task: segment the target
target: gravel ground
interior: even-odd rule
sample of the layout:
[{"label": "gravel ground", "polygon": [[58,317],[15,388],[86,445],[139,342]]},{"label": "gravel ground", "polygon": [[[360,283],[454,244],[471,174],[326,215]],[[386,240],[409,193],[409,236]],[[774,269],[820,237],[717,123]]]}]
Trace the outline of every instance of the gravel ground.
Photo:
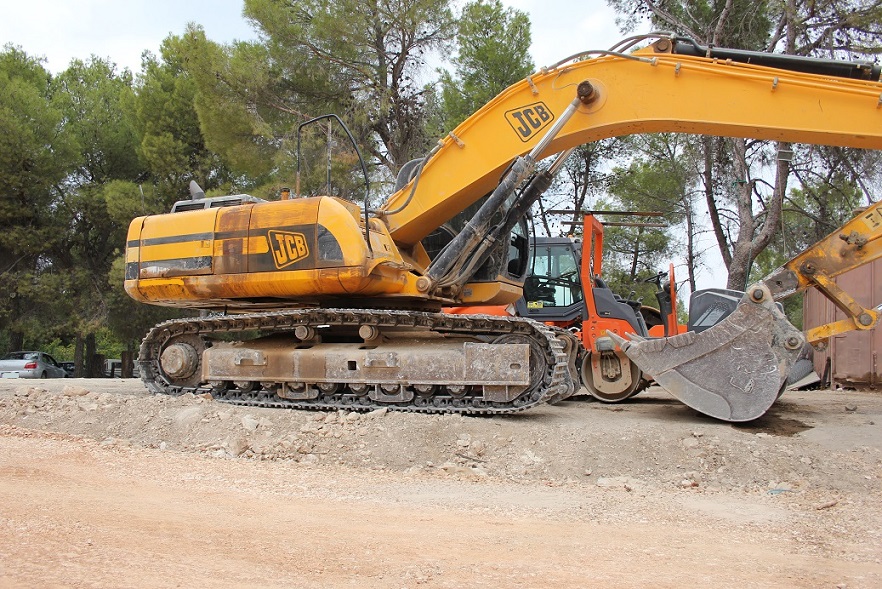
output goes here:
[{"label": "gravel ground", "polygon": [[882,395],[876,392],[832,391],[788,392],[768,415],[748,425],[724,424],[695,413],[655,387],[624,404],[611,406],[580,398],[506,417],[479,418],[386,412],[328,413],[238,407],[191,395],[174,398],[148,394],[137,379],[0,381],[0,587],[293,587],[582,587],[587,586],[882,587]]}]

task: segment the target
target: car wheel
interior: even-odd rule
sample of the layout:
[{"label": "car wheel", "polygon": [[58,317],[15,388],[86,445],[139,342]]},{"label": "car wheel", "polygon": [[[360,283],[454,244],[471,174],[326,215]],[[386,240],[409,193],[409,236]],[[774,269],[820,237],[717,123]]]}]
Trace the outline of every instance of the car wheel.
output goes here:
[{"label": "car wheel", "polygon": [[47,374],[44,370],[40,375],[40,378],[43,379],[47,378]]}]

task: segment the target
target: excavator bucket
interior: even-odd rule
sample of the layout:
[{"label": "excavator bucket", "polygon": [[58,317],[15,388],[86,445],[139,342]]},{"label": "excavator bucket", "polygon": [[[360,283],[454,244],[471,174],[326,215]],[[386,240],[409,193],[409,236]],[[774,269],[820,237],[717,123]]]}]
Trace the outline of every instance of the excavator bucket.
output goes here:
[{"label": "excavator bucket", "polygon": [[681,401],[694,409],[717,419],[732,422],[750,421],[763,415],[780,396],[791,368],[805,342],[804,335],[790,323],[776,305],[768,288],[760,283],[752,286],[733,312],[714,327],[698,333],[690,332],[666,338],[646,339],[629,333],[630,341],[610,333],[628,357],[661,386]]}]

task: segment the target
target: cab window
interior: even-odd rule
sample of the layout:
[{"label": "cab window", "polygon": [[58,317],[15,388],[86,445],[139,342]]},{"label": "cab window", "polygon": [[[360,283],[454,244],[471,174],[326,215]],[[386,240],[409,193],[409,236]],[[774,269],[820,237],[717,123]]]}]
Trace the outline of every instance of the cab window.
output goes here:
[{"label": "cab window", "polygon": [[566,245],[539,246],[535,251],[535,260],[533,260],[532,274],[527,279],[524,286],[524,296],[529,307],[562,307],[569,306],[582,300],[583,296],[577,263],[572,248]]}]

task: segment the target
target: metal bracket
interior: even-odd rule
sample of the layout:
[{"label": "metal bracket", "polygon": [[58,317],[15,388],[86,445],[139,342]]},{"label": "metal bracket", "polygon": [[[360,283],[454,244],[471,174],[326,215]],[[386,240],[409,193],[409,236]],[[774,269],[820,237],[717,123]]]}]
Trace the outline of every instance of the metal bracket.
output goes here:
[{"label": "metal bracket", "polygon": [[864,308],[857,301],[830,278],[822,274],[815,274],[810,277],[813,285],[840,310],[847,315],[845,319],[819,326],[806,331],[806,338],[808,342],[813,344],[822,341],[839,334],[854,330],[866,330],[873,329],[879,321],[879,314],[877,310]]}]

